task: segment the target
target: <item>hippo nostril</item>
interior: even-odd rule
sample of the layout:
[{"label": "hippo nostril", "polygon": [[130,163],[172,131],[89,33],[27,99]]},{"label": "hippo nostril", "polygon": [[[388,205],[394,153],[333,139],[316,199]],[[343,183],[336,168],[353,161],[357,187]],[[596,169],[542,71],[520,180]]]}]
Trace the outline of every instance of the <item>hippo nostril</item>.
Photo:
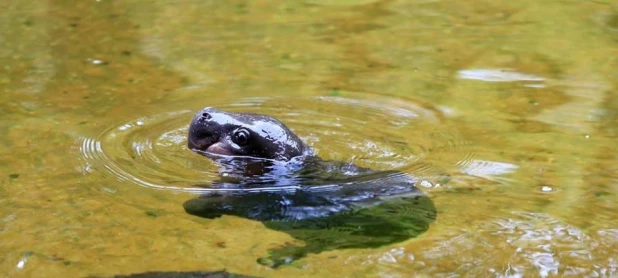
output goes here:
[{"label": "hippo nostril", "polygon": [[210,120],[212,117],[209,113],[205,112],[201,114],[200,120],[202,121],[206,120]]}]

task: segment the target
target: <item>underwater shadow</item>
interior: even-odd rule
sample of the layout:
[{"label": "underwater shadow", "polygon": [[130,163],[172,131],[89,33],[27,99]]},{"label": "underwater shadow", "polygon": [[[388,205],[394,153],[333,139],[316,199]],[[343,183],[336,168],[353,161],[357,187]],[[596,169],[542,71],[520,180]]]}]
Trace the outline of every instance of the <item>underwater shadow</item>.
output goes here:
[{"label": "underwater shadow", "polygon": [[357,248],[373,248],[404,241],[418,236],[428,230],[429,226],[436,218],[437,213],[433,201],[414,185],[414,180],[406,174],[394,172],[367,179],[348,179],[344,183],[301,186],[295,190],[268,192],[248,192],[236,194],[221,194],[196,197],[185,202],[183,206],[187,214],[212,219],[227,215],[231,215],[262,222],[267,228],[286,233],[298,240],[304,241],[304,245],[288,244],[279,248],[269,250],[269,257],[257,259],[258,263],[276,268],[304,257],[308,254],[338,249]]}]

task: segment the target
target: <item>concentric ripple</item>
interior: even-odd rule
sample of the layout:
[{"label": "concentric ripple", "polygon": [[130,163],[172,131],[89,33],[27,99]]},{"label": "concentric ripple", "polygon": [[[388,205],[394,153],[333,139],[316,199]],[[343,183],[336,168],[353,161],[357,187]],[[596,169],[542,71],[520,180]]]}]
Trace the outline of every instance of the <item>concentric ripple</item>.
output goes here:
[{"label": "concentric ripple", "polygon": [[[287,125],[314,149],[315,153],[323,159],[340,161],[377,170],[396,170],[419,177],[438,175],[472,159],[462,139],[444,125],[439,111],[413,102],[372,96],[355,95],[355,99],[336,96],[305,98],[257,98],[245,99],[229,105],[216,105],[220,109],[233,112],[245,112],[266,114],[277,118]],[[219,168],[214,162],[189,150],[185,145],[189,122],[197,109],[176,111],[137,119],[109,128],[95,138],[82,138],[79,149],[85,161],[84,170],[99,169],[115,176],[118,180],[131,182],[145,187],[205,194],[209,192],[227,190],[244,190],[239,188],[227,189],[208,187],[213,182],[220,178]],[[249,190],[267,190],[273,188],[252,188]],[[280,189],[293,189],[301,185],[296,185]]]}]

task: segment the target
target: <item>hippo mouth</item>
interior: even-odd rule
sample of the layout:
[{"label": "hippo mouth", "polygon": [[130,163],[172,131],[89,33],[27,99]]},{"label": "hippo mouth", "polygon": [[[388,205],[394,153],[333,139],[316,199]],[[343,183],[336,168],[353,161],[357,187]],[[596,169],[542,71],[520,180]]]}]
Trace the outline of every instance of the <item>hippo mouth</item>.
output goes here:
[{"label": "hippo mouth", "polygon": [[199,153],[207,154],[222,155],[233,155],[233,151],[227,148],[225,144],[220,142],[195,142],[189,137],[188,144],[188,148]]},{"label": "hippo mouth", "polygon": [[225,144],[224,144],[220,142],[215,142],[217,143],[212,144],[205,149],[205,152],[212,153],[210,154],[225,155],[233,155],[233,152],[228,148],[226,148]]}]

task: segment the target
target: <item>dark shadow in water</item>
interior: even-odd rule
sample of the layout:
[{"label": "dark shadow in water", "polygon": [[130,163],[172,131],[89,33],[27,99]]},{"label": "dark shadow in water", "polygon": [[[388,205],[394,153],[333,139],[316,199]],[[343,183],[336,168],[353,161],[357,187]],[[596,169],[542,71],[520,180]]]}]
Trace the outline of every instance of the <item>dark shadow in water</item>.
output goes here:
[{"label": "dark shadow in water", "polygon": [[[270,257],[258,259],[259,263],[276,267],[286,264],[303,257],[310,253],[318,253],[329,250],[349,248],[373,248],[407,240],[418,236],[427,230],[436,217],[436,210],[432,200],[414,186],[415,180],[409,176],[398,172],[373,172],[340,179],[336,183],[331,176],[318,182],[316,177],[307,180],[307,177],[296,179],[280,176],[279,182],[286,180],[285,185],[297,184],[296,190],[271,192],[245,192],[241,194],[226,194],[203,196],[192,199],[184,203],[184,210],[190,214],[211,219],[226,215],[233,215],[262,222],[268,228],[287,233],[293,237],[304,242],[304,246],[291,244],[270,250]],[[215,185],[228,188],[239,185],[221,183]],[[259,179],[268,179],[267,174]]]}]

